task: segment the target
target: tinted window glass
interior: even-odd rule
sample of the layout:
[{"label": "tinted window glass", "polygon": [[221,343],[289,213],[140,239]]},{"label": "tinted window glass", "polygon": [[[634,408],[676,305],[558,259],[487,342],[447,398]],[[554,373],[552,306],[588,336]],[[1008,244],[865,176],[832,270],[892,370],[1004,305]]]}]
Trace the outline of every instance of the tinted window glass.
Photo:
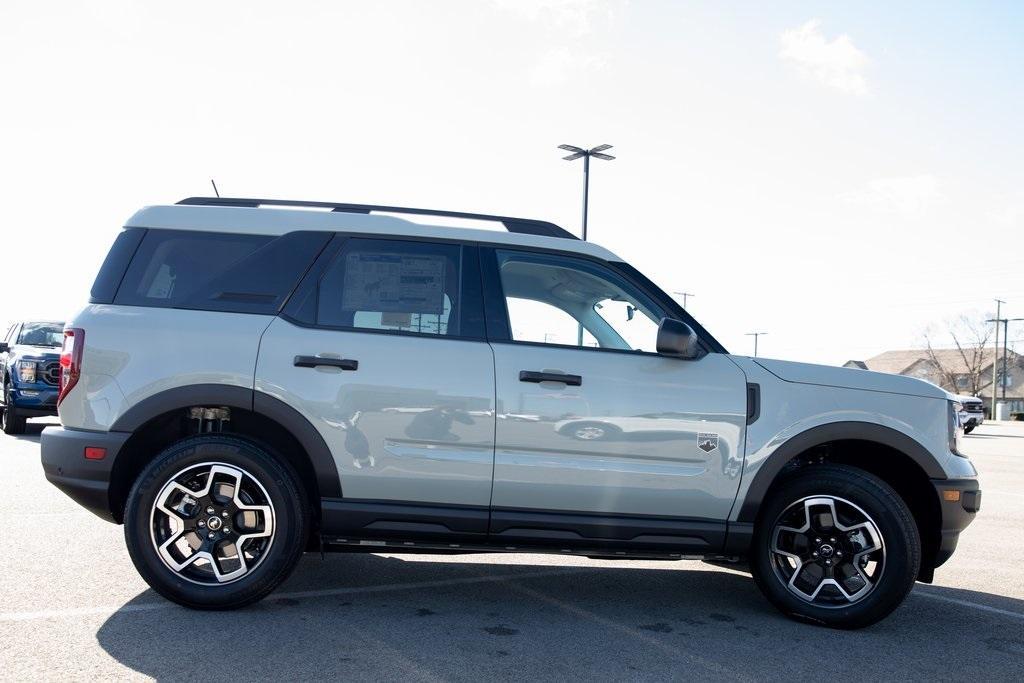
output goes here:
[{"label": "tinted window glass", "polygon": [[63,323],[57,322],[28,322],[23,324],[18,339],[18,344],[52,347],[61,347],[63,343]]},{"label": "tinted window glass", "polygon": [[123,231],[117,236],[102,265],[93,284],[90,294],[90,303],[112,303],[122,278],[133,256],[145,234],[147,230],[140,228],[130,228]]},{"label": "tinted window glass", "polygon": [[354,238],[347,240],[320,280],[316,319],[317,324],[335,327],[397,331],[450,336],[460,335],[461,279],[461,248],[456,245]]},{"label": "tinted window glass", "polygon": [[611,270],[584,259],[523,252],[497,251],[498,263],[502,288],[505,296],[513,340],[624,350],[655,352],[658,326],[664,312],[646,296]]},{"label": "tinted window glass", "polygon": [[141,242],[117,292],[115,303],[123,304],[269,314],[276,313],[313,260],[330,238],[330,234],[322,232],[293,232],[280,237],[186,231],[149,230]]}]

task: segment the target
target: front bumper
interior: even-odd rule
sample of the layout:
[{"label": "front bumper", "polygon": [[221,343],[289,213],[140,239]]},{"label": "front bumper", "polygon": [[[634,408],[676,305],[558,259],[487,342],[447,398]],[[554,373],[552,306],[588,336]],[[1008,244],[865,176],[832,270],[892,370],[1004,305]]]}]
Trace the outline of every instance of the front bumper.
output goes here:
[{"label": "front bumper", "polygon": [[23,417],[34,417],[53,416],[57,415],[57,401],[59,392],[57,388],[41,382],[33,383],[14,382],[12,388],[12,398],[18,412]]},{"label": "front bumper", "polygon": [[960,533],[973,522],[980,508],[982,495],[978,481],[974,479],[951,479],[947,480],[931,480],[938,498],[941,518],[940,535],[937,552],[932,566],[937,567],[946,562],[955,550]]},{"label": "front bumper", "polygon": [[[46,479],[78,503],[107,521],[117,522],[111,509],[109,494],[111,469],[118,453],[131,433],[120,432],[99,432],[69,429],[61,427],[47,427],[41,433],[41,459]],[[99,460],[86,459],[84,455],[86,447],[106,448],[106,456]]]}]

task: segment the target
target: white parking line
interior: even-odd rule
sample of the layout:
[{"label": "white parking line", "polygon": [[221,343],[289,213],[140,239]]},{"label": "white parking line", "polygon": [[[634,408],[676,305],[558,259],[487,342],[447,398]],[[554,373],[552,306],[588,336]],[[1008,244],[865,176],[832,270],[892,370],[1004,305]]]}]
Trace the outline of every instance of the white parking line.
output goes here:
[{"label": "white parking line", "polygon": [[[541,578],[565,575],[579,572],[588,568],[578,568],[536,572],[440,580],[435,581],[341,588],[277,593],[271,593],[266,600],[316,598],[329,596],[372,593],[495,582],[502,582],[519,579]],[[169,601],[161,602],[123,605],[119,607],[111,606],[104,606],[30,612],[18,612],[0,613],[0,622],[57,619],[102,614],[129,613],[158,610],[178,606]]]},{"label": "white parking line", "polygon": [[1010,610],[1001,609],[965,600],[936,595],[920,589],[914,591],[913,595],[920,596],[961,606],[1006,616],[1024,621],[1024,613],[1015,612]]}]

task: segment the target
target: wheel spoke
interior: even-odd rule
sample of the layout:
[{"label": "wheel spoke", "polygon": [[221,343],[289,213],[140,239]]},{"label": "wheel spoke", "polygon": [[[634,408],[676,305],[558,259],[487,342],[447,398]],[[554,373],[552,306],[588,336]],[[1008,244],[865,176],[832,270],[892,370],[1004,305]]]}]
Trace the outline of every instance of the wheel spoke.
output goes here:
[{"label": "wheel spoke", "polygon": [[851,502],[838,497],[822,495],[808,497],[795,502],[780,514],[772,533],[769,551],[773,570],[789,591],[803,600],[825,607],[841,607],[861,600],[876,586],[884,568],[885,548],[879,528],[866,512]]},{"label": "wheel spoke", "polygon": [[[251,572],[265,556],[273,540],[275,529],[274,508],[265,489],[257,479],[240,467],[223,463],[203,463],[181,471],[167,482],[156,497],[151,515],[153,543],[158,555],[168,568],[192,582],[208,585],[231,582]],[[195,490],[187,485],[198,486],[202,481],[202,490]]]}]

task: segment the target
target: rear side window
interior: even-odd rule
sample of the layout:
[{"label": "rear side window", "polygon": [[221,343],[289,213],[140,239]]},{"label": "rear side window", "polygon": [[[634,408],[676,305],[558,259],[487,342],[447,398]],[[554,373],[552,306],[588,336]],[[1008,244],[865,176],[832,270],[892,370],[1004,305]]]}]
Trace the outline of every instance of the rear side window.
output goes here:
[{"label": "rear side window", "polygon": [[318,287],[316,323],[321,326],[413,333],[440,336],[460,336],[462,248],[458,245],[405,241],[352,238],[346,241],[332,263],[323,274]]},{"label": "rear side window", "polygon": [[295,232],[277,237],[261,235],[165,230],[148,230],[139,244],[114,298],[116,304],[267,314],[276,313],[301,277],[332,235],[322,232]]}]

